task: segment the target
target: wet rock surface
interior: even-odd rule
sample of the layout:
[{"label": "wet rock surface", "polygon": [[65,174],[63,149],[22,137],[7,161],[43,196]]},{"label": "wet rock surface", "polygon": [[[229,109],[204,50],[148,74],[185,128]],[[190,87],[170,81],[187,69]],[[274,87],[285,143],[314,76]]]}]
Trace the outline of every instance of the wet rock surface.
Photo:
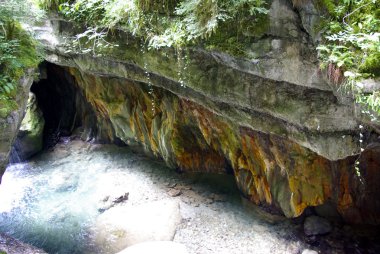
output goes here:
[{"label": "wet rock surface", "polygon": [[[353,101],[348,98],[338,98],[335,88],[329,84],[320,70],[314,43],[319,40],[318,25],[319,8],[311,1],[294,2],[294,7],[289,0],[275,0],[270,3],[267,21],[260,36],[252,39],[243,50],[245,57],[235,57],[222,52],[206,50],[200,46],[185,48],[178,52],[170,48],[147,50],[140,39],[117,30],[112,40],[118,47],[108,50],[105,57],[66,50],[64,43],[71,32],[82,30],[72,23],[59,19],[47,20],[43,27],[35,27],[36,34],[47,50],[46,56],[48,75],[62,78],[55,90],[64,90],[68,82],[74,94],[79,94],[84,103],[71,104],[72,108],[84,108],[78,114],[78,119],[83,120],[81,137],[90,140],[131,144],[138,143],[153,154],[159,156],[171,167],[181,171],[193,172],[234,173],[239,190],[252,202],[292,217],[300,216],[308,207],[319,206],[329,202],[342,219],[350,223],[380,224],[380,203],[375,201],[380,194],[380,189],[371,183],[380,176],[373,166],[380,162],[379,152],[364,150],[372,157],[362,156],[372,163],[360,163],[360,171],[366,174],[358,174],[354,164],[361,149],[374,142],[378,135],[368,126],[360,129],[362,122],[356,118]],[[181,195],[177,190],[169,190],[168,196]]]},{"label": "wet rock surface", "polygon": [[25,115],[23,119],[16,139],[14,145],[14,154],[16,160],[23,161],[29,158],[33,155],[41,151],[43,147],[43,134],[45,122],[42,112],[39,108],[37,100],[35,95],[30,92]]},{"label": "wet rock surface", "polygon": [[149,202],[139,205],[134,205],[130,206],[126,205],[115,207],[105,212],[97,218],[96,224],[93,230],[96,245],[100,247],[104,253],[115,253],[122,250],[127,247],[138,243],[150,241],[169,241],[173,240],[176,229],[181,220],[179,205],[178,201],[172,200],[164,200]]},{"label": "wet rock surface", "polygon": [[311,217],[307,217],[304,223],[304,231],[307,236],[322,235],[326,234],[331,232],[332,228],[330,222],[327,220],[323,218],[316,216],[309,216]]},{"label": "wet rock surface", "polygon": [[[128,236],[135,234],[140,239],[151,240],[155,223],[169,223],[171,230],[168,239],[184,245],[188,253],[280,253],[301,253],[306,249],[324,253],[379,253],[379,229],[370,227],[356,228],[333,223],[331,231],[328,235],[305,236],[304,231],[304,220],[288,220],[284,216],[270,214],[241,197],[232,176],[213,174],[186,173],[178,174],[168,168],[161,162],[142,155],[139,151],[107,145],[89,144],[76,140],[59,144],[52,150],[42,154],[27,164],[17,164],[9,167],[0,188],[0,231],[9,232],[25,241],[31,241],[49,253],[106,253],[112,254],[122,250],[137,239]],[[105,196],[112,200],[124,195],[128,192],[128,199],[116,204],[102,213],[97,210],[104,202]],[[168,191],[173,189],[181,191],[181,195],[173,197],[168,195]],[[158,217],[162,218],[162,222],[154,220]],[[166,231],[170,227],[163,227]],[[136,218],[139,213],[142,217]]]},{"label": "wet rock surface", "polygon": [[9,160],[13,143],[17,135],[19,128],[24,116],[27,103],[28,99],[28,95],[30,87],[33,81],[33,70],[29,70],[23,78],[19,81],[17,89],[18,91],[17,96],[14,103],[17,105],[15,109],[9,112],[8,105],[0,105],[0,169],[0,182]]},{"label": "wet rock surface", "polygon": [[[354,164],[358,157],[353,156],[340,160],[332,161],[305,147],[283,135],[270,134],[253,130],[230,118],[186,98],[181,97],[163,88],[151,87],[147,84],[122,78],[91,74],[76,68],[64,68],[50,64],[46,65],[48,77],[52,76],[52,85],[57,77],[61,77],[60,86],[56,86],[54,90],[64,90],[67,95],[74,94],[76,99],[71,99],[71,115],[67,112],[62,115],[62,120],[68,128],[82,124],[81,128],[75,131],[77,136],[85,140],[93,140],[101,142],[114,142],[120,144],[139,144],[152,154],[161,157],[167,165],[181,172],[206,172],[234,174],[237,184],[243,195],[256,204],[265,205],[268,210],[282,213],[289,217],[298,217],[307,207],[321,206],[320,212],[334,216],[334,210],[339,218],[351,223],[365,223],[378,224],[380,220],[380,203],[374,202],[380,194],[380,190],[375,183],[380,175],[376,169],[380,161],[380,151],[369,147],[362,153],[359,169],[362,174],[359,178]],[[250,117],[255,120],[273,127],[267,119]],[[168,195],[181,195],[177,190],[168,190]],[[341,139],[349,137],[342,134]],[[231,108],[225,104],[225,109]],[[57,123],[62,121],[56,118]],[[73,122],[72,119],[80,119]]]}]

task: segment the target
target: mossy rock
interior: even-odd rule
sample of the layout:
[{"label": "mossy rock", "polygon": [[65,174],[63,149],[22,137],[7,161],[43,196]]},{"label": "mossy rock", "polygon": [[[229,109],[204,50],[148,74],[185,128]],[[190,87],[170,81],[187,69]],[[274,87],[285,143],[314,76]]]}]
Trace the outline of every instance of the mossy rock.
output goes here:
[{"label": "mossy rock", "polygon": [[0,99],[0,118],[5,118],[13,111],[17,109],[17,104],[14,99]]},{"label": "mossy rock", "polygon": [[27,108],[26,114],[21,124],[20,130],[18,134],[16,143],[15,148],[21,159],[26,159],[43,149],[43,134],[44,126],[45,122],[41,111],[37,106],[36,98],[34,94],[30,93]]},{"label": "mossy rock", "polygon": [[366,73],[372,74],[376,77],[379,77],[380,75],[380,52],[377,52],[367,57],[363,64],[359,65],[361,66],[359,67],[361,72]]}]

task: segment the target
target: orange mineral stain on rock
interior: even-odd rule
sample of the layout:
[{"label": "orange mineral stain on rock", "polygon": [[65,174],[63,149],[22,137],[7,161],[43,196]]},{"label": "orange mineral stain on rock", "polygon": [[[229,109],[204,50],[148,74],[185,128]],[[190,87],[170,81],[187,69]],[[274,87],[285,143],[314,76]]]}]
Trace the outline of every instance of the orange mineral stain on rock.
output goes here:
[{"label": "orange mineral stain on rock", "polygon": [[[119,131],[111,130],[107,133],[113,133],[123,141],[135,139],[154,154],[161,157],[170,165],[184,171],[225,173],[226,168],[232,168],[238,185],[244,195],[254,203],[269,205],[282,211],[288,217],[300,216],[306,207],[320,205],[328,201],[334,203],[343,217],[353,221],[360,221],[364,214],[373,221],[380,221],[380,204],[370,205],[363,195],[373,197],[380,194],[379,182],[380,147],[365,153],[367,163],[362,175],[368,183],[368,189],[360,187],[352,169],[353,158],[335,162],[329,160],[286,138],[253,130],[249,128],[240,126],[215,112],[188,100],[179,98],[172,93],[156,87],[151,94],[147,85],[122,79],[98,77],[70,68],[69,71],[96,113],[98,120],[111,121],[109,127]],[[373,209],[367,212],[365,206]],[[378,181],[372,181],[371,177]]]}]

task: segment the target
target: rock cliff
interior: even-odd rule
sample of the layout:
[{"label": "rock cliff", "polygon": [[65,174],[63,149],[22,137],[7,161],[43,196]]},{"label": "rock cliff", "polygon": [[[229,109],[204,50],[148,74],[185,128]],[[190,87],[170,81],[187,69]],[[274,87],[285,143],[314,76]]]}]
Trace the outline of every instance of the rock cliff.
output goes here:
[{"label": "rock cliff", "polygon": [[3,174],[8,163],[11,151],[12,145],[16,137],[22,121],[24,117],[27,103],[28,99],[29,90],[32,84],[33,80],[33,70],[29,70],[25,75],[19,82],[17,89],[17,94],[15,102],[17,106],[9,109],[5,106],[0,109],[0,182]]},{"label": "rock cliff", "polygon": [[[79,115],[81,119],[92,119],[82,121],[86,136],[107,141],[121,140],[126,143],[139,142],[149,151],[165,160],[167,164],[181,171],[191,171],[233,173],[241,192],[255,203],[279,209],[288,217],[300,216],[306,207],[331,203],[348,222],[379,224],[380,205],[376,200],[380,192],[376,184],[380,177],[377,171],[380,165],[379,146],[374,143],[376,136],[370,129],[359,129],[360,122],[355,118],[355,108],[349,99],[342,100],[335,95],[335,89],[325,81],[323,73],[319,70],[315,47],[316,34],[309,35],[313,18],[307,19],[307,12],[298,13],[287,0],[274,0],[271,5],[267,30],[264,35],[248,46],[245,58],[237,58],[222,52],[208,51],[200,46],[176,50],[172,49],[146,50],[139,39],[117,30],[112,40],[118,47],[108,51],[101,56],[94,54],[67,53],[64,46],[66,40],[76,28],[72,24],[60,19],[48,19],[44,26],[34,28],[47,53],[46,59],[50,63],[50,75],[65,77],[83,98],[85,102],[74,102],[78,105],[86,105]],[[364,151],[359,157],[360,149],[367,147]]]}]

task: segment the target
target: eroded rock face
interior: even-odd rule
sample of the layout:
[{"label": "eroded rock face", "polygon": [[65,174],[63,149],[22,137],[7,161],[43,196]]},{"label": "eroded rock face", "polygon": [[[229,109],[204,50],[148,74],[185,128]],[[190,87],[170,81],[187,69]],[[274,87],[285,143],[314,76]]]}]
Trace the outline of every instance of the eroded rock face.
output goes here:
[{"label": "eroded rock face", "polygon": [[181,98],[176,95],[161,88],[152,87],[147,84],[119,78],[97,76],[80,71],[75,68],[66,68],[79,88],[82,90],[100,122],[108,120],[111,124],[106,128],[102,127],[104,133],[109,135],[107,139],[112,141],[116,137],[128,144],[137,142],[143,145],[149,151],[165,160],[167,164],[182,171],[226,173],[230,170],[234,173],[239,187],[243,194],[256,204],[268,205],[281,211],[288,217],[300,216],[307,206],[316,206],[328,202],[333,204],[346,221],[359,223],[363,221],[379,223],[378,215],[379,207],[377,203],[369,204],[380,192],[372,179],[376,179],[379,160],[376,156],[379,151],[368,149],[362,155],[360,160],[361,178],[354,169],[355,157],[334,161],[329,160],[313,151],[285,138],[252,130],[215,113],[204,107],[185,98]]},{"label": "eroded rock face", "polygon": [[1,182],[1,178],[3,174],[8,163],[11,150],[14,141],[18,132],[20,125],[25,113],[26,106],[28,99],[28,95],[31,84],[32,86],[33,79],[32,75],[33,71],[29,70],[24,77],[19,81],[18,90],[17,96],[15,101],[17,105],[17,109],[14,110],[8,114],[0,116],[0,184]]},{"label": "eroded rock face", "polygon": [[29,97],[25,116],[21,124],[17,138],[14,145],[15,151],[21,160],[25,160],[42,150],[43,146],[43,136],[44,126],[45,122],[41,111],[38,107],[38,103],[36,97],[33,93],[29,93]]},{"label": "eroded rock face", "polygon": [[48,21],[45,28],[35,28],[47,50],[46,61],[65,67],[63,76],[70,76],[89,104],[96,116],[94,121],[83,123],[85,129],[92,128],[101,131],[103,140],[120,139],[126,143],[140,143],[149,151],[165,160],[167,164],[180,170],[224,173],[233,172],[239,187],[244,195],[257,204],[269,205],[280,210],[288,217],[299,216],[307,206],[315,206],[330,202],[347,222],[379,224],[380,220],[380,204],[375,201],[380,193],[373,180],[378,178],[379,151],[372,148],[365,150],[359,158],[358,170],[354,169],[359,150],[374,141],[370,130],[365,133],[363,143],[359,142],[359,123],[355,117],[353,105],[337,98],[319,70],[313,39],[309,34],[315,21],[307,19],[308,12],[313,13],[311,9],[301,14],[302,22],[288,0],[274,0],[270,9],[268,29],[264,37],[256,39],[247,49],[247,58],[241,59],[219,52],[210,52],[198,47],[186,49],[179,55],[172,49],[146,51],[141,48],[140,41],[121,32],[114,38],[119,47],[106,53],[106,57],[98,57],[87,54],[66,53],[62,45],[64,39],[62,34],[52,35],[53,31],[73,31],[70,23],[55,20]]},{"label": "eroded rock face", "polygon": [[[274,0],[271,5],[267,30],[261,38],[257,38],[246,48],[247,58],[236,58],[221,52],[207,51],[198,47],[188,48],[179,53],[172,49],[148,50],[141,47],[141,41],[132,36],[119,31],[113,40],[119,47],[102,53],[107,57],[85,54],[67,53],[63,45],[69,33],[76,30],[71,24],[61,20],[49,20],[44,27],[35,28],[37,35],[47,50],[46,60],[59,65],[79,68],[82,71],[96,75],[124,78],[151,84],[172,92],[182,98],[186,98],[238,124],[260,132],[275,134],[291,140],[331,160],[342,159],[360,152],[359,131],[352,104],[339,101],[321,73],[313,40],[304,30],[307,24],[302,22],[289,0]],[[64,34],[54,34],[54,31],[64,31]],[[182,81],[186,89],[181,86]]]}]

